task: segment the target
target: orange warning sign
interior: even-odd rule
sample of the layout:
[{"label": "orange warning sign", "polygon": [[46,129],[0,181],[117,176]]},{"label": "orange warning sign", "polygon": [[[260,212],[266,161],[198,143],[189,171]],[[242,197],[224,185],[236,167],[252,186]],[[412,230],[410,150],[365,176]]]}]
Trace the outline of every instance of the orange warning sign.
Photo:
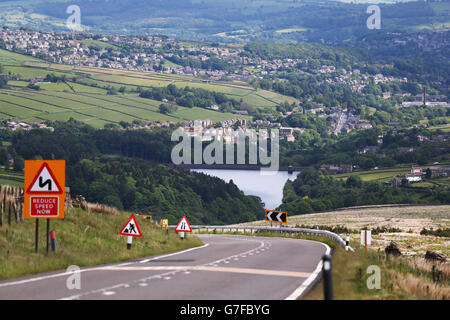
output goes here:
[{"label": "orange warning sign", "polygon": [[25,160],[25,176],[24,187],[25,191],[24,200],[24,218],[28,219],[33,218],[52,218],[63,219],[65,206],[65,160]]}]

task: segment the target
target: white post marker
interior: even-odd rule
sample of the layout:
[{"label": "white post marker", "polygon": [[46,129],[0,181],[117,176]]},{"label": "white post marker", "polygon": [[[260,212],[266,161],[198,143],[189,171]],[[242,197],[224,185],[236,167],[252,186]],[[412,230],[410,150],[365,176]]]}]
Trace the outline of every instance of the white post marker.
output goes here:
[{"label": "white post marker", "polygon": [[345,249],[347,252],[349,248],[349,239],[350,235],[349,232],[347,232],[346,236],[346,240]]},{"label": "white post marker", "polygon": [[131,249],[132,241],[133,237],[132,236],[128,236],[127,243],[127,249],[129,250]]},{"label": "white post marker", "polygon": [[176,233],[177,232],[180,232],[180,238],[183,239],[184,239],[185,234],[183,233],[188,232],[192,232],[192,229],[186,217],[187,216],[183,216],[175,228]]},{"label": "white post marker", "polygon": [[367,246],[370,245],[371,245],[371,230],[361,230],[361,245],[364,245],[365,249],[365,256],[367,256]]}]

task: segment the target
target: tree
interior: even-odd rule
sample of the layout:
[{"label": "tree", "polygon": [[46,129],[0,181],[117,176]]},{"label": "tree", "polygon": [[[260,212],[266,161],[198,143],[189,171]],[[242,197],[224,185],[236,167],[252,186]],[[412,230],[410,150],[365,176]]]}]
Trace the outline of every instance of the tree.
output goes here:
[{"label": "tree", "polygon": [[351,175],[346,181],[346,187],[349,188],[355,188],[355,187],[359,188],[362,186],[363,182],[360,176],[358,175]]},{"label": "tree", "polygon": [[167,114],[172,113],[177,111],[177,106],[172,104],[160,104],[159,108],[159,112],[163,114]]},{"label": "tree", "polygon": [[0,148],[0,165],[5,165],[8,161],[8,154],[6,149],[4,148]]},{"label": "tree", "polygon": [[19,155],[16,155],[14,158],[13,170],[15,171],[22,172],[24,168],[24,158]]},{"label": "tree", "polygon": [[432,175],[432,172],[430,168],[428,168],[426,169],[426,173],[425,175],[426,179],[431,179]]}]

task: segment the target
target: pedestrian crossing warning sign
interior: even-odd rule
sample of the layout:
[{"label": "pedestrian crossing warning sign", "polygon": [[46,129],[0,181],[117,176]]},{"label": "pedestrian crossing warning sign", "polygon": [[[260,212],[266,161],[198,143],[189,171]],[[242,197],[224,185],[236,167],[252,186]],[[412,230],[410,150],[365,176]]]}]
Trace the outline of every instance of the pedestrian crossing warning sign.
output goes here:
[{"label": "pedestrian crossing warning sign", "polygon": [[180,232],[192,232],[192,230],[188,221],[186,217],[187,216],[183,216],[181,220],[179,222],[175,229],[175,231]]},{"label": "pedestrian crossing warning sign", "polygon": [[142,235],[136,220],[134,216],[132,216],[121,230],[120,233],[121,235],[132,236],[141,237]]},{"label": "pedestrian crossing warning sign", "polygon": [[24,198],[24,218],[57,218],[61,219],[64,218],[65,200],[65,160],[25,160],[25,166],[24,187],[25,191]]}]

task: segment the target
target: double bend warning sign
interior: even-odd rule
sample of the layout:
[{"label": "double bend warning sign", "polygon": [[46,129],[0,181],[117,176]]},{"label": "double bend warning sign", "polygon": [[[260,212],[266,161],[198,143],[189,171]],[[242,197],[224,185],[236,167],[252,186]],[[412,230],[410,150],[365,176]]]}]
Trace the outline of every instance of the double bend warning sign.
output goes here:
[{"label": "double bend warning sign", "polygon": [[65,160],[25,160],[25,179],[24,184],[25,188],[24,205],[24,218],[64,218],[65,196]]}]

